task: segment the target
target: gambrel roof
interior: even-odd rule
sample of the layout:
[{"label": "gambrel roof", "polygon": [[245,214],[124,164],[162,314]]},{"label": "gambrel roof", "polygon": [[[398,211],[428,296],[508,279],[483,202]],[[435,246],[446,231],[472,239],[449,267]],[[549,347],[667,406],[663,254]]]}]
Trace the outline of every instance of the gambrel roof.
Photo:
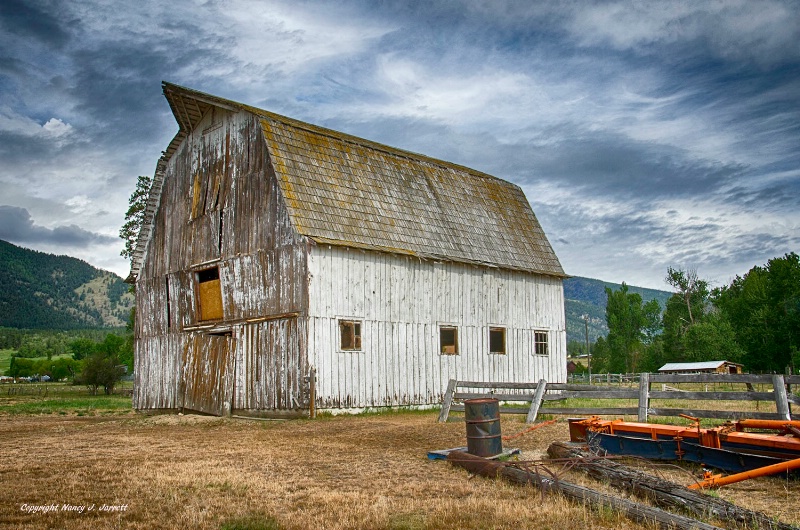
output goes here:
[{"label": "gambrel roof", "polygon": [[[165,152],[165,159],[169,158],[212,106],[251,113],[260,119],[271,166],[275,174],[293,225],[298,232],[316,242],[412,255],[423,258],[462,262],[565,277],[563,269],[522,190],[514,184],[462,166],[380,144],[168,83],[163,83],[164,93],[181,128]],[[132,278],[138,273],[142,252],[134,256]]]}]

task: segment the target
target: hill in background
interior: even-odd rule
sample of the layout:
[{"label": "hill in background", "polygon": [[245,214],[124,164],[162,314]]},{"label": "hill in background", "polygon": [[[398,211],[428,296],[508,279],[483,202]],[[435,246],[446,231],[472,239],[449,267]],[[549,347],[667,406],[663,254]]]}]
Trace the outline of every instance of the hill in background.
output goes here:
[{"label": "hill in background", "polygon": [[[122,278],[112,273],[98,269],[81,260],[66,256],[57,256],[27,249],[0,240],[0,327],[36,329],[73,329],[103,327],[120,327],[125,325],[134,300]],[[605,318],[606,286],[618,291],[621,285],[582,277],[573,277],[564,281],[567,340],[585,342],[585,327],[583,315],[588,315],[589,338],[591,342],[608,333]],[[630,292],[639,293],[644,302],[657,298],[663,309],[670,292],[628,286]]]},{"label": "hill in background", "polygon": [[[605,316],[605,311],[607,299],[605,288],[609,287],[613,290],[619,290],[622,285],[581,277],[572,277],[564,281],[565,308],[566,318],[567,340],[585,342],[586,325],[583,316],[588,314],[588,331],[590,343],[594,343],[599,336],[606,336],[608,332]],[[628,285],[629,293],[639,293],[645,303],[655,298],[659,303],[663,312],[667,301],[673,293],[664,291],[637,287]]]},{"label": "hill in background", "polygon": [[22,248],[0,240],[0,327],[39,329],[69,329],[125,326],[135,299],[121,278],[113,273],[98,269],[81,260],[66,256],[58,256]]}]

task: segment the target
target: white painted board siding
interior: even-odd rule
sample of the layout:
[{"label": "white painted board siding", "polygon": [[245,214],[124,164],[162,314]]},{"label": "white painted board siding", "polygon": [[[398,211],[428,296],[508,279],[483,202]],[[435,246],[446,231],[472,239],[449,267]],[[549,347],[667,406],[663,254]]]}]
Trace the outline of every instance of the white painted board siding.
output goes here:
[{"label": "white painted board siding", "polygon": [[[317,401],[320,408],[339,408],[439,403],[450,378],[466,380],[535,382],[542,378],[550,382],[564,382],[566,378],[566,339],[562,282],[560,278],[446,262],[432,262],[411,257],[324,245],[311,247],[309,259],[308,353],[310,362],[317,370]],[[354,319],[362,321],[362,351],[339,351],[338,319]],[[439,354],[439,324],[455,325],[458,329],[459,355]],[[506,327],[506,355],[489,354],[489,326]],[[534,354],[534,330],[547,330],[550,354],[543,356]]]}]

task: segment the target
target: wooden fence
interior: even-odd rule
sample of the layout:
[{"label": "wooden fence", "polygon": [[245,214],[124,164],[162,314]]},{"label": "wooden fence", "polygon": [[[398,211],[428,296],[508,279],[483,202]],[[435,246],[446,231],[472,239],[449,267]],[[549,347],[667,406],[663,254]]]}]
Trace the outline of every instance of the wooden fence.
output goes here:
[{"label": "wooden fence", "polygon": [[[502,408],[502,413],[525,414],[527,423],[533,423],[539,414],[581,416],[602,415],[636,415],[639,421],[646,422],[649,416],[678,416],[682,414],[703,418],[728,419],[793,419],[791,405],[800,405],[800,397],[791,393],[791,386],[800,384],[800,376],[733,374],[653,374],[644,373],[638,375],[638,389],[634,387],[626,389],[618,387],[551,383],[541,380],[537,383],[509,382],[481,382],[450,380],[444,397],[439,422],[447,421],[450,412],[464,410],[464,405],[457,403],[469,399],[491,397],[503,402],[528,405],[521,407],[510,406]],[[749,401],[774,403],[777,412],[732,411],[685,408],[653,408],[650,400],[713,401]],[[637,400],[637,406],[581,407],[550,407],[542,406],[549,402],[573,399],[612,400]],[[687,391],[668,386],[682,383],[713,385],[715,389],[711,391]],[[716,391],[718,383],[731,384],[744,384],[747,391]],[[756,391],[755,385],[768,385],[773,390],[766,392]],[[652,389],[653,384],[661,384],[661,390]]]},{"label": "wooden fence", "polygon": [[[68,396],[73,396],[77,394],[81,394],[90,395],[86,386],[58,383],[3,383],[0,387],[0,396],[4,395],[9,396],[35,396],[43,399],[48,398]],[[117,384],[114,389],[113,395],[131,396],[133,392],[133,385],[129,382],[124,381]],[[103,394],[103,389],[101,386],[98,393]]]}]

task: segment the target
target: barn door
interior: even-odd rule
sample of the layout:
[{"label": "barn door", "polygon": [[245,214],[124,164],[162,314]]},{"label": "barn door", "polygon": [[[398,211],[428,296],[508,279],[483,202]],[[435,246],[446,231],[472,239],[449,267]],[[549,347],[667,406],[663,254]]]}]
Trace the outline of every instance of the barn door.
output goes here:
[{"label": "barn door", "polygon": [[183,407],[194,411],[221,416],[230,414],[233,395],[234,376],[233,339],[229,334],[220,335],[214,334],[195,334],[187,344],[184,357],[183,374]]}]

